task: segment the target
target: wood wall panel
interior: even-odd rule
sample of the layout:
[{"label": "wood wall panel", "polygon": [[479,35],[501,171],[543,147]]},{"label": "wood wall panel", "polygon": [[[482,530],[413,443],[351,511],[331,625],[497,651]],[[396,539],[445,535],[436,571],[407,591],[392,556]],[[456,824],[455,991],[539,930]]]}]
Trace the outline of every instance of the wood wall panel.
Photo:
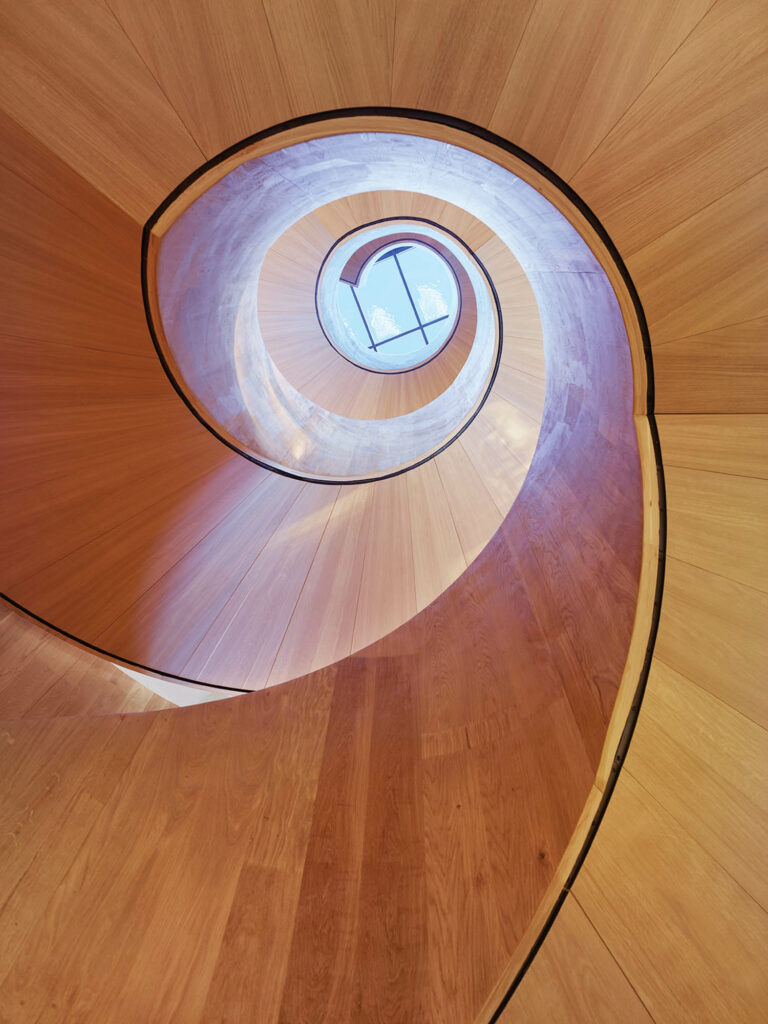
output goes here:
[{"label": "wood wall panel", "polygon": [[[712,0],[686,0],[671,7],[662,0],[656,0],[630,12],[606,0],[583,0],[572,6],[557,0],[540,0],[535,5],[504,82],[504,86],[490,118],[491,129],[522,146],[568,180],[580,168],[657,75],[711,5]],[[636,147],[631,158],[638,159]]]},{"label": "wood wall panel", "polygon": [[650,1024],[652,1019],[629,982],[575,899],[568,897],[542,947],[500,1020],[504,1024],[538,1024],[547,1020],[555,1024],[594,1024],[598,1021],[621,1021],[630,1024]]},{"label": "wood wall panel", "polygon": [[656,408],[658,413],[694,414],[713,413],[767,413],[768,406],[768,318],[758,319],[687,337],[654,344],[654,362],[656,385]]},{"label": "wood wall panel", "polygon": [[[669,58],[639,97],[618,120],[579,171],[568,180],[600,216],[625,259],[755,176],[765,166],[765,147],[762,142],[768,122],[766,107],[766,73],[768,69],[768,23],[760,0],[721,0],[711,5],[675,5],[674,12],[678,18],[710,8]],[[616,60],[624,60],[627,47],[616,50]],[[690,239],[691,255],[696,255],[697,245]],[[675,267],[671,253],[664,262]],[[634,18],[626,27],[635,31]],[[659,11],[666,21],[668,9]],[[702,78],[702,66],[707,68],[706,78]]]},{"label": "wood wall panel", "polygon": [[670,466],[666,471],[669,529],[667,548],[669,555],[764,592],[768,589],[768,548],[764,527],[768,510],[768,480],[732,476]]},{"label": "wood wall panel", "polygon": [[441,5],[439,17],[427,0],[415,0],[398,6],[396,14],[392,74],[391,103],[396,106],[442,111],[484,124],[493,112],[504,78],[504,73],[511,64],[533,6],[533,0],[512,4],[491,0],[479,18],[477,11],[461,0],[448,0]]},{"label": "wood wall panel", "polygon": [[680,415],[674,416],[656,416],[665,464],[672,466],[768,480],[768,425],[764,417],[756,415]]},{"label": "wood wall panel", "polygon": [[111,198],[141,224],[162,200],[204,157],[136,50],[106,5],[96,0],[74,0],[65,7],[50,0],[37,0],[28,4],[5,4],[2,17],[2,51],[5,69],[0,86],[0,103],[6,112],[104,194]]},{"label": "wood wall panel", "polygon": [[[634,253],[626,263],[635,280],[648,320],[652,345],[711,331],[723,326],[763,317],[768,307],[761,271],[762,256],[765,251],[765,231],[762,220],[768,175],[762,172],[691,216],[685,221]],[[718,259],[712,260],[710,247],[712,238],[717,238]],[[615,241],[621,246],[621,234],[615,234]]]},{"label": "wood wall panel", "polygon": [[202,0],[169,3],[158,0],[106,0],[108,6],[165,94],[168,103],[176,112],[206,158],[213,157],[225,148],[258,131],[289,118],[293,112],[286,91],[286,83],[262,4],[227,0],[213,4]]},{"label": "wood wall panel", "polygon": [[363,3],[342,2],[331,7],[322,0],[264,0],[264,7],[282,71],[284,85],[294,115],[355,105],[387,105],[390,101],[391,60],[395,15],[395,0],[367,0]]},{"label": "wood wall panel", "polygon": [[768,915],[713,857],[695,841],[663,806],[627,772],[623,774],[598,837],[572,891],[656,1023],[687,1022],[720,1024],[724,1020],[751,1020],[768,999],[765,974],[759,953],[768,939]]},{"label": "wood wall panel", "polygon": [[[495,615],[482,596],[495,589],[524,590],[496,545],[479,576],[469,576],[404,634],[399,666],[381,645],[350,663],[351,679],[323,673],[300,691],[291,685],[204,711],[4,724],[3,828],[6,844],[3,1014],[11,1020],[61,1018],[61,1008],[79,1019],[214,1019],[255,1011],[263,1020],[283,1020],[428,1019],[427,1008],[466,1011],[514,940],[514,923],[497,928],[516,901],[508,879],[518,871],[532,903],[547,885],[521,836],[540,838],[545,827],[510,818],[509,756],[492,762],[479,789],[456,752],[481,737],[508,736],[522,722],[507,701],[533,663],[506,673],[483,648]],[[764,744],[765,594],[754,589],[761,564],[745,550],[759,529],[754,500],[762,481],[725,475],[723,467],[748,468],[733,420],[706,464],[706,443],[717,425],[666,426],[671,466],[670,557],[646,721],[580,878],[508,1013],[523,1019],[644,1019],[643,1004],[654,1021],[760,1020],[765,1006],[765,913],[745,888],[759,882],[752,859],[764,827]],[[472,46],[434,44],[438,56],[458,52],[468,75],[437,90],[433,64],[408,65],[392,96],[435,96],[435,106],[485,122],[487,104],[502,96],[491,125],[568,174],[582,192],[630,261],[656,349],[659,408],[664,414],[764,412],[760,385],[764,182],[759,176],[759,82],[766,23],[760,4],[717,1],[703,19],[705,4],[677,5],[663,25],[654,8],[588,19],[591,8],[539,2],[523,35],[504,41],[504,59],[479,67],[470,55],[487,29],[475,26]],[[200,160],[199,153],[144,71],[122,73],[130,47],[83,4],[65,12],[40,4],[3,15],[8,68],[1,91],[9,114],[139,220]],[[386,102],[390,47],[398,31],[385,16],[384,46],[366,9],[331,31],[307,8],[286,15],[268,8],[294,113],[347,102]],[[426,749],[440,751],[460,792],[487,795],[488,858],[495,849],[496,911],[474,875],[458,874],[454,906],[474,906],[490,940],[477,955],[475,977],[453,971],[455,946],[428,949],[418,915],[430,893],[430,920],[455,925],[450,906],[435,889],[444,850],[433,842],[428,855],[436,873],[426,877],[419,787],[433,777],[429,809],[434,836],[449,835],[473,869],[485,856],[475,802],[457,839],[458,812],[443,781],[415,760]],[[97,324],[102,310],[87,293],[73,293],[62,329],[36,292],[49,295],[53,278],[42,268],[13,333],[74,346],[82,323]],[[571,680],[575,655],[563,622],[508,618],[496,611],[527,660],[559,629],[558,663]],[[30,143],[18,174],[72,213],[87,187],[38,169]],[[489,612],[465,628],[474,642],[456,655],[437,641],[452,631],[449,598],[466,618],[474,605]],[[180,64],[177,96],[194,109],[200,70],[191,63],[186,81]],[[543,667],[532,695],[554,701],[555,677]],[[596,975],[592,988],[572,965],[574,941]],[[212,141],[248,116],[238,109],[221,125],[202,125]],[[145,163],[146,131],[160,144],[154,170]],[[587,507],[589,492],[571,473],[566,487]],[[519,101],[515,83],[546,100],[536,107]],[[536,776],[558,793],[559,780],[545,764]],[[59,443],[50,420],[40,432],[53,453]],[[337,687],[333,728],[325,733],[332,686]],[[368,45],[379,46],[368,72],[359,58]],[[328,908],[329,940],[318,925],[317,907]],[[108,334],[116,352],[127,334],[117,326]],[[311,852],[302,880],[302,836]],[[52,268],[58,255],[42,246],[41,257]],[[741,886],[723,862],[733,854]],[[674,768],[658,778],[656,756]],[[698,806],[696,787],[705,780],[706,800]],[[597,628],[585,641],[602,650]],[[300,65],[315,39],[315,58]],[[86,429],[79,411],[71,429]],[[562,834],[576,822],[563,814]],[[114,422],[128,428],[125,409]]]},{"label": "wood wall panel", "polygon": [[[676,821],[722,865],[727,867],[728,873],[768,912],[768,881],[765,876],[765,852],[768,847],[768,802],[764,780],[768,756],[768,731],[698,685],[657,661],[650,678],[642,714],[627,762],[627,770],[649,792],[657,794]],[[749,831],[742,828],[743,821],[750,821]]]},{"label": "wood wall panel", "polygon": [[655,654],[663,662],[697,683],[764,727],[768,729],[768,693],[762,683],[768,671],[768,643],[766,639],[765,623],[768,618],[768,596],[746,585],[674,558],[668,558],[665,578],[664,613],[661,618]]}]

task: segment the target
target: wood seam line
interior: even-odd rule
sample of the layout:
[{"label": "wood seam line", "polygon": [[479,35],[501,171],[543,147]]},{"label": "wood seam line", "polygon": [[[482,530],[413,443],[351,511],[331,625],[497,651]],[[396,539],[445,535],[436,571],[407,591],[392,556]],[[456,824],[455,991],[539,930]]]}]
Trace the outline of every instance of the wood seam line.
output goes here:
[{"label": "wood seam line", "polygon": [[[166,500],[189,486],[190,481],[188,479],[184,484],[165,494],[149,505],[125,519],[121,519],[113,524],[109,529],[99,534],[97,538],[105,538],[116,529],[124,527],[129,523],[144,516]],[[16,587],[28,582],[41,573],[49,570],[71,555],[81,551],[96,539],[93,537],[72,548],[64,554],[40,567],[30,574],[23,577],[17,582]],[[193,482],[200,482],[219,467],[214,467],[193,478]],[[57,476],[50,479],[59,479]]]},{"label": "wood seam line", "polygon": [[[200,646],[210,630],[221,616],[227,603],[234,597],[251,571],[262,552],[269,542],[281,528],[283,523],[307,485],[305,482],[299,487],[295,496],[288,506],[283,516],[256,553],[253,560],[244,571],[239,581],[232,590],[216,616],[202,635],[182,667],[182,671],[186,670],[190,662],[195,656]],[[229,622],[224,628],[218,640],[200,670],[204,671],[208,663],[216,652],[225,637],[232,619],[237,614],[244,603],[246,598],[242,598],[230,614]]]},{"label": "wood seam line", "polygon": [[519,38],[513,54],[511,58],[491,111],[486,123],[490,126],[494,122],[500,102],[506,88],[507,82],[515,65],[518,53],[526,36],[535,10],[538,4],[538,0],[533,0],[524,26]]},{"label": "wood seam line", "polygon": [[[281,1017],[294,942],[304,877],[306,871],[310,841],[312,837],[316,814],[318,813],[317,796],[326,753],[327,741],[337,682],[334,679],[332,691],[328,699],[323,732],[322,746],[317,757],[317,767],[311,801],[311,812],[302,861],[300,877],[297,884],[295,909],[293,913],[289,939],[286,943],[287,955],[283,961],[282,968],[284,972],[279,1001],[276,1005],[278,1014],[274,1021]],[[255,831],[246,849],[250,850],[251,841],[257,836]],[[201,1019],[199,1024],[204,1024]],[[206,1004],[208,993],[206,993]]]},{"label": "wood seam line", "polygon": [[351,656],[355,643],[359,606],[368,555],[368,547],[372,522],[372,510],[375,497],[375,489],[379,483],[375,483],[367,485],[362,485],[372,488],[367,499],[365,520],[363,528],[364,536],[362,551],[363,552],[361,573],[358,584],[350,646],[347,656]]},{"label": "wood seam line", "polygon": [[[665,468],[678,468],[686,471],[709,474],[720,477],[764,481],[768,480],[768,476],[747,474],[748,473],[728,473],[723,470],[707,469],[700,467],[687,465],[667,459],[664,461]],[[766,418],[764,414],[752,414],[762,419]],[[657,414],[658,418],[667,414]],[[686,414],[675,414],[682,417]],[[695,415],[711,415],[709,414],[692,414]],[[724,412],[722,415],[729,415]]]},{"label": "wood seam line", "polygon": [[410,538],[411,564],[413,587],[413,602],[414,614],[404,621],[409,621],[418,614],[421,609],[419,608],[418,595],[416,581],[416,562],[413,530],[410,506],[410,489],[407,483],[407,475],[404,475],[404,482],[407,507],[408,529]]},{"label": "wood seam line", "polygon": [[[692,412],[679,412],[673,411],[655,412],[658,418],[674,417],[682,420],[688,418],[711,417],[736,417],[745,418],[750,417],[759,418],[763,420],[768,416],[768,406],[764,411],[742,412],[736,412],[719,410]],[[741,476],[745,474],[723,474],[726,475]],[[758,477],[754,479],[765,479],[765,477]],[[692,467],[677,467],[680,468],[694,468]],[[671,462],[666,465],[675,465]],[[718,472],[711,469],[710,472]]]},{"label": "wood seam line", "polygon": [[282,94],[286,99],[292,116],[299,116],[294,106],[293,99],[286,78],[285,71],[281,57],[276,44],[274,32],[264,0],[259,0],[259,6],[262,12],[269,36],[276,64],[279,71],[282,87]]},{"label": "wood seam line", "polygon": [[712,334],[735,327],[745,326],[751,324],[768,319],[765,315],[760,315],[747,320],[718,326],[713,328],[709,328],[705,331],[695,332],[691,334],[668,339],[656,343],[654,348],[659,349],[665,346],[673,343],[707,335]]},{"label": "wood seam line", "polygon": [[[10,165],[0,152],[0,165],[22,182],[52,202],[72,216],[76,217],[79,222],[83,223],[82,217],[77,209],[69,206],[60,199],[47,192],[26,177],[16,168]],[[126,218],[141,229],[141,223],[119,205],[110,197],[76,170],[62,158],[46,147],[44,147],[48,153],[60,160],[77,178],[90,188],[103,200],[111,205],[117,213]],[[5,111],[2,112],[16,123],[23,132],[35,141],[43,145],[28,129]],[[7,338],[15,335],[3,333]],[[74,347],[70,342],[70,347]]]},{"label": "wood seam line", "polygon": [[673,820],[686,837],[700,849],[704,855],[717,865],[759,909],[768,914],[768,912],[754,895],[734,876],[726,865],[722,864],[718,857],[704,846],[702,842],[685,826],[669,808],[664,801],[662,795],[651,792],[636,774],[631,770],[631,766],[625,762],[624,768],[636,784]]},{"label": "wood seam line", "polygon": [[104,0],[104,4],[119,28],[154,82],[181,125],[205,161],[209,159],[190,129],[168,96],[165,90],[147,63],[144,57],[110,5],[109,0]]},{"label": "wood seam line", "polygon": [[[133,670],[178,683],[205,687],[219,691],[224,691],[233,695],[244,694],[251,692],[242,688],[195,679],[159,669],[136,662],[106,650],[93,643],[84,640],[44,619],[4,593],[0,593],[0,602],[5,602],[10,609],[33,621],[44,631],[55,635],[63,641],[74,645],[83,650],[88,652],[118,668],[127,667]],[[0,719],[0,721],[19,721],[19,719]],[[82,717],[80,716],[62,716],[66,717]]]},{"label": "wood seam line", "polygon": [[688,674],[666,660],[658,654],[654,654],[654,661],[660,663],[666,668],[680,676],[699,691],[706,694],[720,704],[734,712],[741,718],[768,734],[768,730],[764,724],[753,718],[743,710],[710,689],[703,683],[694,679]]},{"label": "wood seam line", "polygon": [[[93,831],[97,826],[101,817],[106,811],[145,743],[153,733],[159,716],[169,709],[142,713],[154,716],[130,757],[121,774],[115,783],[109,795],[94,816],[91,826],[86,830],[82,843],[78,845],[62,874],[62,881],[70,871],[73,864],[89,839]],[[4,913],[9,901],[38,858],[34,857],[19,878],[0,909],[0,916]],[[113,723],[112,732],[107,736],[99,749],[99,754],[103,754],[119,724],[123,717],[120,713],[109,716]],[[5,974],[0,975],[0,984],[4,982],[13,969],[21,953],[20,949]],[[56,897],[60,889],[59,884],[46,904],[45,912],[41,917],[45,919],[51,903]],[[39,723],[60,721],[58,718],[41,718],[34,721]],[[9,721],[22,721],[16,718]]]},{"label": "wood seam line", "polygon": [[[762,596],[768,595],[768,589],[762,590],[747,583],[733,577],[724,575],[698,563],[691,562],[678,556],[669,555],[669,540],[667,540],[666,558],[672,558],[681,563],[708,573],[718,578],[727,580],[728,582],[736,584]],[[673,519],[675,514],[673,509],[667,506],[667,515],[668,519]]]},{"label": "wood seam line", "polygon": [[112,628],[117,620],[132,610],[139,603],[143,600],[148,591],[159,584],[203,543],[207,540],[212,533],[216,530],[246,502],[252,499],[260,487],[264,485],[269,478],[265,476],[257,481],[253,488],[235,504],[227,507],[220,517],[197,541],[175,560],[157,580],[112,620],[95,636],[97,640],[103,639],[105,634]]},{"label": "wood seam line", "polygon": [[719,0],[712,0],[709,6],[675,48],[651,78],[624,110],[607,132],[593,148],[589,154],[568,179],[569,183],[574,180],[592,158],[603,143],[610,136],[664,69],[686,43],[691,36],[716,5]]},{"label": "wood seam line", "polygon": [[[753,183],[755,179],[768,174],[768,168],[762,167],[731,188],[720,194],[662,232],[638,248],[627,251],[621,256],[628,269],[631,261],[666,238],[697,217],[702,213]],[[666,314],[661,319],[680,309],[679,305]],[[653,349],[652,330],[649,324],[649,335],[651,335],[651,346]],[[739,268],[739,272],[743,272],[744,266],[743,260]],[[717,328],[709,328],[705,333]],[[760,316],[753,319],[761,319]]]},{"label": "wood seam line", "polygon": [[[43,148],[47,153],[55,158],[63,164],[86,185],[93,189],[95,193],[108,202],[131,221],[141,228],[143,223],[105,192],[102,187],[91,181],[82,174],[64,158],[47,146],[20,121],[4,109],[4,114],[12,121],[27,135]],[[0,156],[0,163],[22,180],[36,189],[48,199],[54,202],[71,213],[77,213],[29,181],[11,167]]]},{"label": "wood seam line", "polygon": [[331,509],[325,522],[322,531],[300,589],[279,644],[271,661],[266,676],[266,680],[262,688],[268,687],[270,678],[276,661],[284,642],[310,574],[321,546],[341,493],[341,486],[336,487],[337,492],[332,504]]},{"label": "wood seam line", "polygon": [[[77,344],[66,341],[57,341],[46,339],[34,339],[35,345],[58,349],[73,349],[78,352],[96,352],[128,359],[136,359],[144,361],[157,363],[156,355],[152,352],[131,352],[127,350],[119,350],[104,348],[86,344]],[[0,330],[0,336],[8,340],[20,341],[29,345],[31,337],[21,335],[5,330]],[[164,398],[158,398],[158,402],[166,403]]]},{"label": "wood seam line", "polygon": [[[505,510],[501,508],[495,498],[489,493],[492,502],[501,518],[500,526],[503,522],[511,509],[511,506]],[[464,445],[462,438],[460,436],[455,443],[460,444],[466,458],[474,468],[474,461]],[[487,492],[487,489],[483,477],[476,469],[476,472]],[[514,505],[514,500],[512,504]]]},{"label": "wood seam line", "polygon": [[[449,499],[448,495],[439,467],[439,462],[436,458],[435,462],[435,466],[445,500],[448,507],[455,534],[464,559],[465,569],[469,567],[470,562],[461,540],[461,537],[457,528],[453,506]],[[492,505],[493,503],[483,484],[483,489],[485,490],[489,501]],[[492,540],[493,534],[490,539],[487,541],[485,547]],[[444,589],[441,593],[445,593]],[[460,577],[456,577],[457,580]]]},{"label": "wood seam line", "polygon": [[[509,453],[514,459],[525,471],[525,476],[527,476],[532,460],[527,464],[510,448],[504,436],[494,431],[494,433],[499,439],[503,447],[505,447]],[[494,395],[497,401],[503,401],[515,411],[523,415],[526,415],[516,406],[500,395]],[[526,416],[531,422],[540,427],[541,423],[534,420],[530,416]]]},{"label": "wood seam line", "polygon": [[392,37],[390,60],[389,91],[389,105],[393,107],[394,85],[394,76],[397,30],[398,0],[393,0]]},{"label": "wood seam line", "polygon": [[636,997],[645,1010],[649,1019],[655,1023],[655,1019],[629,977],[601,934],[575,893],[571,889],[568,894],[574,901],[582,913],[596,936]]}]

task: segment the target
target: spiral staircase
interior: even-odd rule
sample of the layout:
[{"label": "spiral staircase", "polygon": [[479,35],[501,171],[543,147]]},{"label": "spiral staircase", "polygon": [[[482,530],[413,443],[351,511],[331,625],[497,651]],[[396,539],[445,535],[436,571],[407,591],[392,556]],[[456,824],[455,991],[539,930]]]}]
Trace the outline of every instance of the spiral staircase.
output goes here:
[{"label": "spiral staircase", "polygon": [[[226,1022],[755,1021],[766,1013],[767,661],[765,242],[766,9],[756,0],[696,0],[631,9],[602,0],[426,5],[418,0],[165,2],[12,0],[0,14],[3,274],[0,674],[0,1021]],[[375,223],[386,238],[443,235],[469,254],[455,336],[434,358],[404,374],[371,373],[341,357],[324,335],[315,296],[332,247]],[[480,299],[493,311],[476,396],[465,382],[481,345]]]}]

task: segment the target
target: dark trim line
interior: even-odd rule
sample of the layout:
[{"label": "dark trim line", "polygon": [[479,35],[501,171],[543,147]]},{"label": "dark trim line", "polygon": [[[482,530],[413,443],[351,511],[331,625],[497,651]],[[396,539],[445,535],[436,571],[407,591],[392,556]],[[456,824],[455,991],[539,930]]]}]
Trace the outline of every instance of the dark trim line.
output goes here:
[{"label": "dark trim line", "polygon": [[[655,416],[655,390],[651,347],[647,323],[639,296],[620,253],[598,218],[567,182],[529,153],[488,130],[460,119],[437,113],[407,108],[383,107],[360,107],[321,112],[293,119],[267,129],[227,149],[194,172],[177,187],[158,208],[145,224],[142,242],[142,286],[150,331],[164,367],[168,370],[157,343],[149,314],[146,285],[146,256],[150,232],[158,218],[185,189],[203,173],[246,146],[289,129],[328,120],[365,116],[392,117],[445,125],[474,136],[511,154],[525,163],[556,187],[582,215],[597,235],[618,270],[633,304],[641,334],[646,365],[646,412],[654,450],[659,496],[659,551],[654,602],[650,632],[644,661],[631,707],[616,752],[604,793],[573,867],[553,908],[517,974],[487,1024],[496,1024],[515,992],[552,926],[579,873],[608,807],[629,748],[646,688],[658,630],[664,585],[667,530],[666,493],[660,441]],[[498,298],[491,282],[492,292],[498,305]],[[178,391],[178,386],[169,373],[170,379]]]},{"label": "dark trim line", "polygon": [[155,676],[166,678],[175,682],[194,685],[232,693],[249,694],[257,691],[202,681],[159,670],[114,654],[59,627],[33,612],[6,594],[0,592],[0,599],[23,614],[51,631],[84,648],[114,663],[128,666]]},{"label": "dark trim line", "polygon": [[[647,686],[659,626],[664,587],[667,534],[667,514],[665,481],[660,439],[655,414],[655,394],[652,355],[647,321],[638,294],[623,260],[601,224],[589,208],[567,185],[568,195],[596,232],[607,249],[623,280],[632,302],[642,338],[646,367],[646,412],[652,443],[656,469],[659,506],[659,548],[654,598],[649,636],[644,659],[630,709],[615,752],[611,768],[602,797],[571,870],[546,920],[508,989],[487,1024],[497,1024],[546,938],[575,882],[604,818],[614,792],[630,746]],[[561,181],[549,172],[548,177]]]},{"label": "dark trim line", "polygon": [[154,347],[163,368],[176,393],[199,422],[224,445],[250,462],[279,475],[309,483],[333,486],[349,486],[375,482],[396,477],[423,465],[442,453],[466,431],[480,412],[491,392],[499,369],[503,344],[503,320],[499,298],[490,275],[481,260],[472,252],[473,258],[484,274],[496,308],[499,336],[496,358],[488,384],[474,411],[462,427],[437,448],[423,458],[392,471],[365,477],[344,478],[318,477],[274,465],[250,454],[225,436],[199,412],[174,375],[162,349],[154,326],[149,295],[148,268],[148,253],[152,229],[160,216],[192,182],[227,157],[259,140],[300,125],[325,120],[334,120],[339,116],[358,116],[361,111],[353,110],[339,114],[332,112],[289,121],[247,138],[201,166],[170,194],[150,217],[144,226],[141,245],[141,275],[142,297],[147,324]]},{"label": "dark trim line", "polygon": [[[469,256],[480,268],[486,279],[490,283],[490,274],[478,256],[458,234],[428,218],[412,216],[392,216],[368,222],[350,230],[338,238],[329,249],[322,261],[315,281],[314,301],[317,320],[324,337],[335,353],[352,365],[367,372],[388,376],[394,376],[419,370],[430,363],[445,350],[454,337],[460,323],[463,310],[462,290],[455,269],[440,251],[423,238],[417,238],[404,234],[401,239],[430,248],[446,263],[455,281],[458,295],[458,309],[453,327],[447,339],[433,355],[414,366],[401,369],[383,370],[365,366],[352,359],[338,349],[326,331],[320,315],[318,297],[321,278],[326,264],[334,250],[346,239],[353,235],[378,225],[393,222],[400,223],[407,222],[426,224],[451,237],[464,248]],[[365,267],[376,255],[382,249],[392,242],[385,242],[366,259],[359,269],[355,284],[359,279]],[[503,336],[501,330],[501,319],[499,319],[500,329],[500,347],[503,343]],[[497,309],[500,318],[500,309],[497,301]],[[381,342],[375,347],[379,347],[386,342]],[[363,318],[367,330],[367,322]],[[461,270],[466,273],[465,267]]]}]

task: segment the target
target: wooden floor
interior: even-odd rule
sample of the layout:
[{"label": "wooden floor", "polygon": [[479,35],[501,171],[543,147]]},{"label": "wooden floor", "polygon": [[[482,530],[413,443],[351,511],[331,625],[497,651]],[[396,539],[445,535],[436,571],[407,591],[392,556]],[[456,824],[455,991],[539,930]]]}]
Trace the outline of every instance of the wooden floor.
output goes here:
[{"label": "wooden floor", "polygon": [[[656,0],[637,11],[602,0],[536,0],[487,10],[452,0],[442,29],[434,31],[434,9],[417,2],[327,5],[318,2],[215,5],[89,0],[67,6],[36,0],[7,7],[2,16],[3,197],[4,370],[4,522],[3,579],[14,583],[60,561],[51,524],[64,520],[73,545],[85,547],[106,510],[120,504],[125,523],[156,507],[160,529],[169,509],[199,501],[220,518],[270,481],[239,480],[154,369],[154,353],[135,347],[143,333],[137,275],[140,226],[164,196],[205,159],[250,133],[290,116],[348,105],[393,103],[466,117],[524,146],[572,185],[606,226],[637,285],[652,339],[669,523],[665,589],[648,690],[628,759],[603,823],[563,909],[505,1013],[504,1021],[753,1021],[764,1017],[766,789],[766,436],[765,147],[766,17],[757,0]],[[10,1021],[487,1021],[530,944],[529,925],[593,787],[608,710],[623,667],[632,620],[640,541],[623,511],[628,436],[595,405],[574,422],[572,391],[569,422],[573,452],[591,452],[587,468],[572,459],[530,478],[502,528],[459,582],[412,621],[361,655],[303,679],[217,705],[136,715],[74,713],[70,689],[54,700],[52,661],[24,676],[35,639],[3,647],[3,693],[14,701],[3,727],[0,1016]],[[134,562],[106,545],[69,582],[89,614],[176,563],[174,550]],[[52,373],[44,391],[29,390],[42,345]],[[11,683],[47,674],[26,707]],[[56,620],[70,613],[64,591],[50,595]],[[616,474],[612,486],[594,489],[597,466]],[[51,691],[46,717],[23,718]],[[55,410],[64,394],[69,408],[65,432]],[[567,533],[575,522],[592,533],[590,543]]]}]

